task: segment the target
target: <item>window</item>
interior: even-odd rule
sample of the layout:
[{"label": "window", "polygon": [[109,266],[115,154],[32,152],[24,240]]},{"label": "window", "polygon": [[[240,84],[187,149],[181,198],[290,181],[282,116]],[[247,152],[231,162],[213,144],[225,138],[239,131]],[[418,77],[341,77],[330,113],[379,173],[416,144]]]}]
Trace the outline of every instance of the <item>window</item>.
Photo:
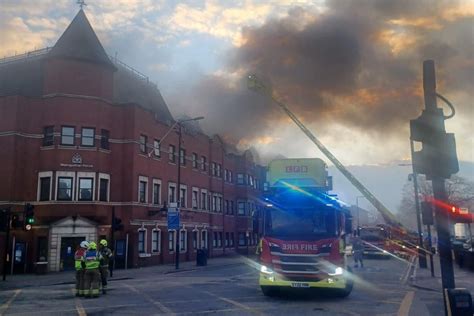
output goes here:
[{"label": "window", "polygon": [[175,163],[175,146],[173,145],[169,145],[169,161],[173,163]]},{"label": "window", "polygon": [[218,213],[222,212],[222,197],[218,196],[217,199],[217,212],[220,212]]},{"label": "window", "polygon": [[234,233],[233,232],[229,235],[231,235],[230,238],[230,247],[233,247],[234,245]]},{"label": "window", "polygon": [[199,194],[198,189],[194,189],[193,187],[192,196],[192,207],[193,209],[197,209],[199,204],[198,202],[198,198]]},{"label": "window", "polygon": [[160,149],[160,141],[156,139],[154,141],[154,155],[155,157],[159,157],[161,156]]},{"label": "window", "polygon": [[160,252],[161,240],[161,231],[158,229],[153,229],[152,232],[152,250],[151,248],[152,253],[158,253]]},{"label": "window", "polygon": [[168,234],[168,240],[169,242],[168,247],[170,252],[173,252],[175,248],[175,231],[169,231]]},{"label": "window", "polygon": [[218,236],[217,232],[213,232],[213,248],[217,248],[217,244]]},{"label": "window", "polygon": [[74,127],[62,126],[61,131],[61,145],[65,145],[67,146],[74,145],[75,130]]},{"label": "window", "polygon": [[192,153],[192,168],[197,169],[198,167],[198,155],[196,153]]},{"label": "window", "polygon": [[40,195],[39,200],[42,201],[49,201],[51,196],[51,177],[41,177],[40,180]]},{"label": "window", "polygon": [[208,248],[208,234],[207,230],[202,230],[201,233],[201,248],[209,249]]},{"label": "window", "polygon": [[201,169],[202,171],[206,171],[206,157],[202,156],[201,159]]},{"label": "window", "polygon": [[192,234],[193,238],[192,236],[193,250],[199,249],[198,248],[198,232],[197,230],[193,230]]},{"label": "window", "polygon": [[206,210],[207,208],[206,204],[207,202],[207,192],[201,192],[201,208],[202,210]]},{"label": "window", "polygon": [[218,196],[214,195],[212,197],[212,206],[211,210],[215,212],[216,210],[217,212],[217,197]]},{"label": "window", "polygon": [[182,166],[186,165],[186,153],[185,149],[181,149],[180,152],[180,163]]},{"label": "window", "polygon": [[221,166],[222,165],[218,164],[216,166],[216,175],[217,177],[221,177]]},{"label": "window", "polygon": [[148,153],[146,152],[147,142],[147,136],[145,135],[140,135],[139,143],[140,153],[144,154]]},{"label": "window", "polygon": [[176,202],[176,186],[177,185],[169,183],[168,194],[168,201],[169,203],[173,203]]},{"label": "window", "polygon": [[179,206],[183,208],[186,208],[187,195],[187,191],[186,187],[181,187],[180,190],[180,204]]},{"label": "window", "polygon": [[101,178],[99,182],[99,200],[102,201],[108,201],[108,194],[109,180],[107,179]]},{"label": "window", "polygon": [[218,239],[217,246],[218,248],[222,248],[222,244],[223,234],[224,233],[220,232],[218,234]]},{"label": "window", "polygon": [[245,185],[244,174],[240,173],[239,173],[237,175],[237,184],[243,185],[244,183]]},{"label": "window", "polygon": [[229,202],[230,201],[226,200],[224,202],[224,208],[225,214],[229,214]]},{"label": "window", "polygon": [[228,172],[228,182],[231,183],[233,182],[232,176],[232,172],[230,169]]},{"label": "window", "polygon": [[253,185],[254,189],[257,189],[257,185],[258,181],[257,178],[254,178],[254,182]]},{"label": "window", "polygon": [[110,132],[108,130],[102,129],[101,132],[101,148],[107,150],[111,149],[110,148],[109,142]]},{"label": "window", "polygon": [[211,164],[211,174],[212,176],[216,176],[217,175],[216,164],[217,163],[213,162]]},{"label": "window", "polygon": [[79,178],[79,200],[84,201],[92,201],[93,197],[93,178]]},{"label": "window", "polygon": [[147,182],[142,180],[141,180],[139,182],[139,202],[142,203],[146,203],[147,184]]},{"label": "window", "polygon": [[145,246],[146,230],[144,229],[139,229],[138,234],[138,252],[141,253],[145,253]]},{"label": "window", "polygon": [[239,232],[238,235],[239,240],[238,241],[238,245],[241,246],[245,246],[246,244],[246,234],[243,232]]},{"label": "window", "polygon": [[237,204],[237,214],[240,215],[245,215],[245,205],[246,203],[242,201],[238,201]]},{"label": "window", "polygon": [[230,240],[230,236],[229,232],[226,232],[225,235],[225,247],[228,247],[230,245],[229,238]]},{"label": "window", "polygon": [[187,252],[187,231],[183,229],[184,230],[180,230],[180,238],[179,242],[180,246],[180,253]]},{"label": "window", "polygon": [[161,182],[160,184],[157,180],[153,180],[153,203],[154,205],[158,205],[160,204]]},{"label": "window", "polygon": [[230,212],[229,214],[233,215],[234,213],[234,202],[232,199],[230,202]]},{"label": "window", "polygon": [[248,182],[249,186],[251,186],[252,188],[253,184],[253,177],[250,175],[248,175]]},{"label": "window", "polygon": [[92,147],[95,145],[95,129],[93,128],[82,128],[81,139],[81,146]]},{"label": "window", "polygon": [[54,144],[54,126],[45,126],[43,132],[43,146],[53,146]]},{"label": "window", "polygon": [[38,251],[37,252],[36,260],[40,262],[46,262],[48,259],[48,237],[38,237],[37,246]]},{"label": "window", "polygon": [[72,200],[73,181],[73,177],[59,177],[58,179],[57,200]]}]

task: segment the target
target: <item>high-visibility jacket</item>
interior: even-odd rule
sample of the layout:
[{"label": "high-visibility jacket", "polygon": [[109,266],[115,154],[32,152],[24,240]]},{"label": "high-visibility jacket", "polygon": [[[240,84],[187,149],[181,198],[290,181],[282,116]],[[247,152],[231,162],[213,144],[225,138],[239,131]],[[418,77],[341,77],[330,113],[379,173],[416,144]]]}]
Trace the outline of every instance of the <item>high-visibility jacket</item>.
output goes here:
[{"label": "high-visibility jacket", "polygon": [[345,254],[346,245],[345,242],[344,238],[340,238],[339,241],[339,253],[341,254]]},{"label": "high-visibility jacket", "polygon": [[87,270],[98,269],[100,265],[100,257],[101,259],[99,252],[96,250],[87,250],[84,256],[85,269]]},{"label": "high-visibility jacket", "polygon": [[86,249],[81,248],[76,251],[74,256],[75,260],[75,269],[78,270],[82,270],[84,269],[83,265],[83,261],[85,253],[86,253]]},{"label": "high-visibility jacket", "polygon": [[101,256],[101,260],[100,265],[102,267],[108,267],[110,261],[113,255],[111,249],[105,246],[100,249],[99,252]]}]

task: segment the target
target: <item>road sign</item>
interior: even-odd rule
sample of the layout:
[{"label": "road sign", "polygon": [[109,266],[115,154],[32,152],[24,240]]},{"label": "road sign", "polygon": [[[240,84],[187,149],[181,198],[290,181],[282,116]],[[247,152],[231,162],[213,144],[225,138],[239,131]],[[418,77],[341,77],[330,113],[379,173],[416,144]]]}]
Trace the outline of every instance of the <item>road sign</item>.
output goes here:
[{"label": "road sign", "polygon": [[168,217],[167,215],[168,223],[168,230],[178,230],[180,226],[180,223],[179,212],[177,211],[173,212],[168,212]]}]

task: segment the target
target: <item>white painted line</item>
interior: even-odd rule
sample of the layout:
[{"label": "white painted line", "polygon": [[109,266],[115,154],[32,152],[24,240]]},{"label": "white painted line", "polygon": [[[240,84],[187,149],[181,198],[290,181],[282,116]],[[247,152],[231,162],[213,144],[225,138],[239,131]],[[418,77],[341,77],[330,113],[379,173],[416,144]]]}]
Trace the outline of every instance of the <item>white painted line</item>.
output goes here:
[{"label": "white painted line", "polygon": [[19,295],[22,290],[20,289],[15,289],[14,292],[13,296],[6,302],[0,306],[0,316],[4,315],[4,312],[8,309],[15,298]]}]

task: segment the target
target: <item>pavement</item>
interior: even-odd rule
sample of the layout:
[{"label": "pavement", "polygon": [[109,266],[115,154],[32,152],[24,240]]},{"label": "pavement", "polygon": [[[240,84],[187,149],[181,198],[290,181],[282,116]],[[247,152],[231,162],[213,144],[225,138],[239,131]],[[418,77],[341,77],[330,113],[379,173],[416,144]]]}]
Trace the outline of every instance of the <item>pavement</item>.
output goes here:
[{"label": "pavement", "polygon": [[[108,294],[96,299],[75,298],[73,294],[74,282],[74,272],[54,273],[43,275],[22,275],[8,276],[7,282],[0,282],[0,315],[107,315],[111,314],[132,315],[154,315],[158,314],[171,315],[301,315],[417,315],[442,315],[442,306],[441,287],[436,278],[426,278],[425,270],[415,269],[416,263],[415,258],[408,260],[394,257],[388,260],[380,259],[366,259],[363,268],[353,268],[354,288],[350,296],[346,298],[339,298],[329,295],[325,292],[304,292],[286,291],[279,296],[270,298],[263,295],[258,285],[258,265],[250,258],[238,256],[209,259],[207,267],[196,267],[194,262],[182,262],[177,272],[173,265],[166,265],[127,270],[116,270],[110,281]],[[469,282],[472,273],[460,270],[467,275],[459,275],[459,285]]]},{"label": "pavement", "polygon": [[[439,256],[435,255],[433,259],[434,277],[431,276],[431,271],[428,257],[428,269],[423,269],[419,268],[418,261],[415,264],[415,268],[409,280],[409,285],[415,290],[415,294],[412,307],[409,314],[414,316],[427,315],[444,315],[444,308],[442,290],[441,272],[440,265]],[[474,272],[465,269],[461,269],[455,264],[453,264],[456,288],[467,288],[474,297]]]}]

